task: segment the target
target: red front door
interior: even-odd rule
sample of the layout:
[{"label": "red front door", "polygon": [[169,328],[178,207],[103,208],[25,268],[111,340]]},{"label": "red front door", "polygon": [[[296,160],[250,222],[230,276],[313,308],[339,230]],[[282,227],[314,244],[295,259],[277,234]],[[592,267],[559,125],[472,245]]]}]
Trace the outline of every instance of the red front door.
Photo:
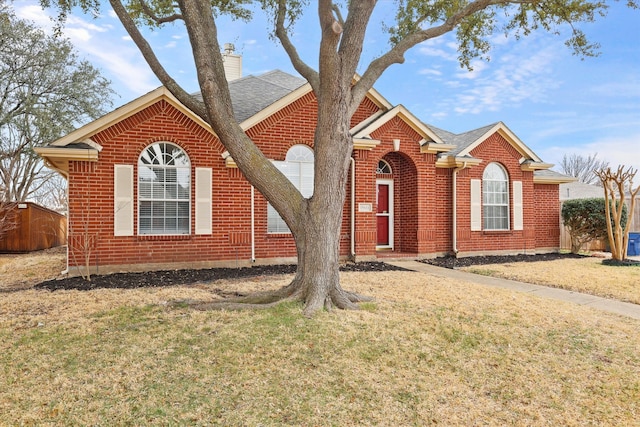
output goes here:
[{"label": "red front door", "polygon": [[392,247],[392,182],[377,182],[377,208],[376,212],[377,220],[377,247],[389,248]]}]

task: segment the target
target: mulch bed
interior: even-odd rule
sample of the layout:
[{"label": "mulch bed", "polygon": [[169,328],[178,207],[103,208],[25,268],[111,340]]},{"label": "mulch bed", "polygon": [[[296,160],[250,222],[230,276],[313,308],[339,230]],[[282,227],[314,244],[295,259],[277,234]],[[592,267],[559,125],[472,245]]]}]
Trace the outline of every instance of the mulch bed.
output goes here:
[{"label": "mulch bed", "polygon": [[547,254],[527,254],[496,256],[484,256],[455,258],[454,256],[420,260],[421,262],[441,267],[452,269],[477,265],[496,264],[501,264],[517,262],[527,262],[546,261],[573,258],[581,258],[585,257],[584,255],[565,253],[549,253]]},{"label": "mulch bed", "polygon": [[[155,271],[135,273],[117,273],[106,275],[93,275],[90,282],[80,277],[72,277],[47,281],[35,285],[35,289],[58,290],[89,290],[103,288],[131,289],[149,287],[162,287],[212,282],[216,280],[244,278],[295,273],[296,265],[266,265],[241,268],[220,268]],[[461,258],[447,257],[420,260],[420,262],[451,269],[476,265],[503,263],[543,261],[571,258],[580,258],[584,256],[568,253],[550,253],[550,254],[468,257]],[[343,264],[340,269],[343,271],[360,272],[401,271],[405,269],[381,262],[360,262]]]},{"label": "mulch bed", "polygon": [[[58,290],[89,290],[103,288],[131,289],[149,287],[162,287],[210,282],[223,279],[233,279],[272,275],[291,274],[296,272],[296,265],[266,265],[253,267],[235,268],[190,269],[180,270],[156,271],[133,273],[117,273],[105,275],[91,275],[91,282],[79,277],[73,277],[46,281],[35,285],[35,289]],[[361,262],[341,265],[341,271],[364,272],[372,272],[400,270],[404,269],[380,262]]]}]

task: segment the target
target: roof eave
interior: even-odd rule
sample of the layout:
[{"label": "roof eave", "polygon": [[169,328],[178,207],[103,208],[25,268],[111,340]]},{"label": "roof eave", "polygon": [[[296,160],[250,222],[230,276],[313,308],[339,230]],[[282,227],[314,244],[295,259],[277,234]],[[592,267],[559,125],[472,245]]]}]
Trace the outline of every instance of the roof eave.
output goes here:
[{"label": "roof eave", "polygon": [[435,166],[439,168],[452,168],[467,167],[471,167],[479,165],[482,161],[482,159],[475,158],[467,156],[443,156],[437,159]]},{"label": "roof eave", "polygon": [[43,158],[47,166],[57,171],[63,175],[68,177],[69,167],[69,161],[81,161],[98,162],[99,150],[96,148],[71,148],[47,146],[45,147],[36,147],[34,150],[39,156]]},{"label": "roof eave", "polygon": [[542,160],[502,122],[498,122],[489,130],[463,150],[462,150],[460,154],[467,155],[475,148],[481,144],[492,135],[497,132],[503,137],[522,155],[534,162],[542,163]]},{"label": "roof eave", "polygon": [[452,144],[439,143],[431,141],[426,141],[420,144],[420,152],[430,154],[436,154],[444,152],[448,152],[457,147]]},{"label": "roof eave", "polygon": [[428,138],[434,142],[444,144],[440,137],[427,126],[419,120],[408,110],[404,106],[400,104],[387,111],[375,119],[370,121],[367,125],[361,128],[359,125],[354,127],[352,131],[354,138],[365,138],[395,117],[399,117],[426,140]]},{"label": "roof eave", "polygon": [[530,171],[532,172],[538,170],[545,170],[549,169],[555,165],[553,164],[541,162],[526,161],[521,164],[521,170],[524,171]]},{"label": "roof eave", "polygon": [[380,142],[382,141],[368,138],[355,138],[354,136],[353,141],[354,147],[352,147],[356,150],[365,150],[369,151],[374,149],[376,147],[382,143]]},{"label": "roof eave", "polygon": [[573,177],[565,176],[538,176],[534,175],[533,180],[533,184],[562,184],[569,183],[577,181],[577,178]]},{"label": "roof eave", "polygon": [[102,117],[91,122],[79,128],[59,139],[49,144],[49,146],[62,147],[75,142],[84,140],[141,111],[162,99],[166,100],[183,113],[192,119],[210,132],[215,135],[215,133],[208,123],[182,104],[179,100],[172,95],[166,87],[162,86],[116,109]]}]

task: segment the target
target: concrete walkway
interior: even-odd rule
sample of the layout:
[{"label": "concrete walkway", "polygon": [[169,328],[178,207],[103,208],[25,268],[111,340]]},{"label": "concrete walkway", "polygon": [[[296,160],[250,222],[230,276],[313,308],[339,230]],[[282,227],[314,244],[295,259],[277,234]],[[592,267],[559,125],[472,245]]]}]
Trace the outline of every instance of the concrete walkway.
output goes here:
[{"label": "concrete walkway", "polygon": [[519,292],[530,293],[545,298],[569,302],[590,307],[640,320],[640,305],[624,302],[581,293],[505,279],[490,277],[431,265],[415,261],[387,261],[388,264],[414,271],[426,273],[438,277],[446,277],[489,286],[513,290]]}]

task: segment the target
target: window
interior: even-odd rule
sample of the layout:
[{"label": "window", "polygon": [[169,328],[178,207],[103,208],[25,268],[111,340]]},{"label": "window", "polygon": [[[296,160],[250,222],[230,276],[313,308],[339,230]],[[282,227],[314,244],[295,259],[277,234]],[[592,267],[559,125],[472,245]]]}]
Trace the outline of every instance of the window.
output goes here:
[{"label": "window", "polygon": [[384,160],[380,160],[377,167],[376,172],[378,174],[392,174],[392,170],[390,165]]},{"label": "window", "polygon": [[155,235],[190,234],[190,187],[191,173],[190,162],[186,152],[176,145],[168,142],[159,142],[151,145],[142,152],[138,162],[138,234]]},{"label": "window", "polygon": [[[314,157],[313,150],[305,145],[295,145],[288,150],[285,161],[278,161],[274,162],[275,166],[290,180],[301,193],[303,197],[311,197],[313,193],[314,177]],[[268,203],[267,212],[267,233],[290,233],[288,226],[272,206]]]},{"label": "window", "polygon": [[509,210],[508,177],[504,168],[497,163],[490,163],[484,170],[482,182],[483,227],[486,230],[509,230]]}]

